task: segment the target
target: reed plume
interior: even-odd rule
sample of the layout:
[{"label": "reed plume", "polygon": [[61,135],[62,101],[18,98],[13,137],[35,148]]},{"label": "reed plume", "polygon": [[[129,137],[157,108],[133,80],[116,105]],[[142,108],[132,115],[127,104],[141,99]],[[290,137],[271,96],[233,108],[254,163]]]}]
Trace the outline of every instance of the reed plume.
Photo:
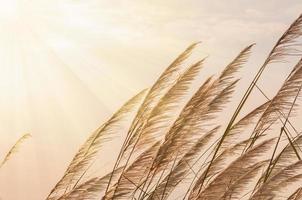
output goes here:
[{"label": "reed plume", "polygon": [[18,150],[20,147],[24,142],[26,140],[32,136],[30,134],[26,134],[24,135],[20,138],[17,141],[10,149],[6,155],[5,156],[0,165],[0,168],[2,168],[10,159]]},{"label": "reed plume", "polygon": [[117,128],[121,122],[127,115],[129,113],[133,110],[140,100],[145,96],[146,90],[144,90],[132,98],[115,113],[110,119],[94,132],[82,146],[74,157],[61,179],[55,186],[52,190],[47,199],[57,199],[60,195],[60,193],[65,193],[69,190],[75,187],[87,169],[88,166],[92,163],[94,158],[97,154],[102,146],[102,144],[110,138],[112,134],[116,134]]}]

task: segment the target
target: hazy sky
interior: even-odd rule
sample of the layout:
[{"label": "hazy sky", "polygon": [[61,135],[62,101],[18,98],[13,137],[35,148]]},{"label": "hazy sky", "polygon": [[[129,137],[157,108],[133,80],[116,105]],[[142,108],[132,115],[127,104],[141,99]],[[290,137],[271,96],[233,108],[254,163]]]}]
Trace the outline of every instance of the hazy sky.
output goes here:
[{"label": "hazy sky", "polygon": [[[25,199],[32,200],[40,200],[45,198],[52,187],[60,177],[74,154],[85,138],[128,98],[140,90],[149,86],[172,60],[192,42],[202,41],[193,57],[200,58],[208,56],[205,74],[219,70],[247,45],[256,42],[250,62],[241,74],[248,80],[252,76],[274,43],[287,27],[302,11],[302,0],[227,0],[196,1],[160,0],[147,1],[137,0],[130,1],[80,0],[0,0],[0,130],[1,134],[0,147],[1,156],[5,154],[11,145],[24,133],[30,132],[34,137],[25,143],[18,154],[0,171],[0,199],[11,200]],[[280,83],[279,79],[285,76],[292,66],[284,66],[267,71],[266,76],[270,81],[260,83],[266,84],[268,93]]]}]

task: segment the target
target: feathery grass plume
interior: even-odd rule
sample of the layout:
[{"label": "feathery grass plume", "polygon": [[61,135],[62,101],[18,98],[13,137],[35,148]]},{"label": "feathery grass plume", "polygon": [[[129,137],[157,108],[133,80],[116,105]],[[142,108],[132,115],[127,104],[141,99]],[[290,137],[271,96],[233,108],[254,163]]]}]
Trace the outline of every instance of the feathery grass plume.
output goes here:
[{"label": "feathery grass plume", "polygon": [[247,61],[250,55],[252,47],[256,44],[251,44],[242,50],[232,62],[227,65],[217,80],[220,85],[223,85],[228,83],[232,81],[235,74],[239,69],[243,67],[243,66]]},{"label": "feathery grass plume", "polygon": [[[291,184],[291,188],[292,190],[295,186],[296,188],[294,189],[297,189],[301,187],[302,175],[302,161],[299,161],[295,163],[291,165],[290,165],[275,175],[268,181],[263,184],[255,193],[251,198],[252,200],[265,199],[269,199],[276,198],[280,193],[281,189],[286,187]],[[283,191],[282,195],[285,196],[284,191]],[[288,194],[288,198],[290,195],[292,194]]]},{"label": "feathery grass plume", "polygon": [[244,116],[237,122],[232,126],[229,132],[219,150],[218,155],[213,162],[211,168],[208,172],[208,177],[212,177],[225,167],[229,163],[241,155],[241,153],[244,149],[246,145],[251,141],[249,140],[251,139],[242,137],[242,134],[247,127],[252,125],[259,116],[266,109],[270,102],[271,101],[267,101],[250,112]]},{"label": "feathery grass plume", "polygon": [[302,199],[302,187],[301,187],[295,191],[287,200],[298,200]]},{"label": "feathery grass plume", "polygon": [[289,78],[285,81],[276,95],[274,96],[269,105],[263,113],[258,122],[253,133],[254,138],[251,143],[250,146],[252,146],[255,141],[255,138],[260,135],[263,131],[268,129],[271,125],[272,124],[279,119],[280,115],[280,113],[288,113],[290,109],[291,111],[292,105],[292,103],[296,97],[298,92],[300,91],[300,88],[302,84],[302,58],[297,64],[294,69],[293,72]]},{"label": "feathery grass plume", "polygon": [[204,59],[194,64],[185,71],[179,78],[175,83],[160,100],[151,112],[150,116],[147,120],[146,125],[143,127],[141,135],[137,145],[136,145],[139,149],[141,145],[142,146],[147,146],[151,141],[160,140],[162,135],[167,131],[166,129],[171,125],[170,123],[173,119],[175,114],[174,113],[176,108],[179,107],[180,102],[189,89],[191,84],[194,79],[198,74],[202,66]]},{"label": "feathery grass plume", "polygon": [[219,150],[218,155],[220,155],[225,149],[230,147],[240,142],[242,134],[246,128],[254,124],[256,119],[257,121],[260,114],[261,115],[266,109],[270,103],[270,101],[268,101],[264,103],[257,107],[253,110],[244,116],[230,128],[228,135],[225,138],[223,143],[222,144],[220,149]]},{"label": "feathery grass plume", "polygon": [[25,140],[31,137],[31,135],[30,134],[26,134],[24,135],[20,138],[17,141],[11,148],[7,154],[5,156],[0,165],[0,168],[2,168],[8,161],[13,155],[14,154],[18,151],[19,147],[22,145]]},{"label": "feathery grass plume", "polygon": [[[152,164],[150,172],[148,174],[148,179],[150,174],[150,184],[152,181],[154,176],[162,170],[168,168],[168,164],[174,160],[174,157],[171,156],[174,155],[177,150],[176,148],[169,148],[173,143],[172,144],[172,139],[174,140],[176,134],[180,136],[181,131],[183,133],[184,126],[189,126],[189,118],[193,116],[189,114],[192,114],[194,110],[197,110],[196,105],[192,104],[194,103],[198,103],[199,97],[203,98],[203,94],[206,94],[209,88],[212,84],[211,82],[211,78],[208,78],[195,94],[187,104],[177,118],[173,125],[166,134],[165,137],[164,141],[159,150],[157,154],[153,163]],[[201,129],[195,130],[200,132],[198,133],[202,133]],[[191,138],[192,140],[188,140],[192,144],[193,138]],[[191,131],[193,131],[192,128]]]},{"label": "feathery grass plume", "polygon": [[121,123],[127,115],[134,110],[145,95],[146,90],[144,90],[132,98],[127,102],[106,122],[91,135],[88,139],[82,146],[74,157],[61,179],[55,186],[52,190],[47,199],[54,199],[63,192],[64,193],[68,192],[66,188],[74,188],[81,178],[101,148],[103,143],[111,138],[113,134],[116,134],[117,129]]},{"label": "feathery grass plume", "polygon": [[136,147],[144,146],[148,147],[151,142],[159,139],[154,138],[161,138],[160,133],[168,131],[164,129],[167,129],[170,125],[170,121],[173,121],[175,109],[179,107],[180,101],[187,92],[190,87],[191,83],[198,74],[202,66],[203,60],[201,60],[190,67],[184,72],[174,84],[167,92],[159,101],[157,105],[155,106],[150,114],[150,117],[146,121],[143,127],[139,137],[140,140],[137,141]]},{"label": "feathery grass plume", "polygon": [[282,182],[276,187],[274,188],[275,192],[275,197],[283,197],[285,196],[289,198],[294,191],[301,186],[302,176],[301,169],[300,172],[296,175],[289,178]]},{"label": "feathery grass plume", "polygon": [[166,93],[174,84],[177,79],[178,79],[182,73],[183,69],[182,64],[191,54],[193,50],[197,45],[199,43],[193,43],[173,61],[170,65],[162,74],[159,78],[154,84],[151,88],[147,95],[138,112],[134,120],[130,129],[130,132],[133,133],[130,137],[127,145],[127,149],[135,143],[141,133],[140,129],[136,130],[138,126],[138,128],[142,128],[144,123],[148,119],[154,108],[158,104],[160,100]]},{"label": "feathery grass plume", "polygon": [[284,62],[284,59],[288,56],[300,56],[302,55],[300,50],[301,46],[301,41],[299,41],[300,36],[301,38],[302,32],[302,13],[290,26],[277,42],[273,49],[270,53],[266,61],[264,62],[267,64],[275,62]]},{"label": "feathery grass plume", "polygon": [[[139,139],[141,132],[141,130],[144,125],[146,121],[149,117],[154,107],[164,95],[172,86],[179,77],[179,75],[183,70],[181,65],[191,54],[193,50],[197,45],[199,43],[193,43],[173,61],[170,65],[161,75],[158,79],[153,85],[147,94],[145,99],[139,109],[128,131],[127,136],[121,148],[117,159],[114,165],[113,170],[117,168],[125,154],[130,151],[130,154],[125,157],[129,157],[127,158],[126,165],[133,153],[136,149],[136,145]],[[107,186],[106,191],[107,192],[110,186],[111,181],[110,180]]]},{"label": "feathery grass plume", "polygon": [[[280,132],[279,137],[275,146],[273,153],[271,157],[270,162],[263,180],[265,182],[268,178],[274,164],[273,162],[275,158],[275,154],[276,154],[283,132],[285,133],[289,141],[289,143],[294,151],[298,159],[301,160],[301,158],[296,148],[294,143],[292,141],[288,132],[288,130],[286,127],[287,124],[289,120],[289,118],[294,110],[296,105],[296,103],[300,95],[300,92],[302,88],[302,82],[297,90],[290,107],[289,107],[287,115],[285,118],[285,122],[282,122],[283,126],[281,128]],[[295,73],[294,71],[293,74],[294,74],[297,72],[298,72],[299,67],[298,67]],[[289,78],[288,80],[290,80],[291,76],[291,74]],[[299,64],[298,65],[295,66],[299,66]],[[295,70],[296,69],[292,70],[295,71]],[[300,63],[302,60],[302,58],[301,60]]]},{"label": "feathery grass plume", "polygon": [[212,100],[208,106],[209,106],[209,112],[208,116],[211,120],[211,118],[216,118],[214,117],[215,116],[211,117],[210,113],[217,114],[217,112],[222,111],[222,108],[223,110],[225,104],[229,102],[235,89],[236,85],[239,81],[239,79],[238,79],[231,82]]},{"label": "feathery grass plume", "polygon": [[110,188],[110,189],[106,195],[102,198],[104,199],[130,199],[138,185],[140,185],[142,181],[146,178],[145,174],[151,164],[154,156],[159,148],[160,142],[157,142],[139,156],[124,172],[120,177],[116,184]]},{"label": "feathery grass plume", "polygon": [[211,169],[207,172],[207,177],[205,177],[205,173],[204,168],[200,168],[200,169],[195,177],[192,181],[192,185],[199,173],[202,172],[202,173],[197,180],[193,188],[189,197],[189,199],[195,199],[197,196],[199,189],[200,185],[204,182],[207,183],[212,179],[216,177],[222,171],[227,168],[229,164],[233,162],[240,157],[243,150],[248,143],[250,139],[249,139],[242,141],[233,146],[231,146],[227,148],[213,161]]},{"label": "feathery grass plume", "polygon": [[[151,169],[147,175],[147,181],[150,177],[151,179],[149,183],[151,183],[155,174],[159,172],[161,170],[157,170],[154,172],[154,169],[156,169],[157,161],[157,160],[161,160],[163,159],[165,155],[172,155],[168,152],[164,152],[168,149],[164,149],[169,145],[165,145],[165,143],[169,142],[172,138],[174,134],[182,130],[183,125],[187,124],[187,121],[189,116],[193,111],[194,108],[195,110],[195,106],[198,102],[200,97],[202,97],[206,92],[211,85],[212,84],[211,79],[212,78],[208,78],[202,85],[180,113],[173,125],[166,134],[165,137],[164,142],[161,146],[152,164]],[[143,189],[146,189],[144,188],[147,183],[147,182],[143,185]],[[169,162],[174,159],[169,158]],[[153,176],[152,177],[152,172],[154,173]]]},{"label": "feathery grass plume", "polygon": [[58,200],[99,200],[102,193],[105,189],[111,176],[112,173],[113,175],[113,179],[112,177],[113,182],[116,182],[118,177],[122,170],[122,167],[119,168],[113,172],[111,172],[100,178],[96,177],[92,178],[77,186],[69,192],[65,194],[58,198]]},{"label": "feathery grass plume", "polygon": [[[277,62],[282,62],[286,56],[299,56],[302,54],[298,54],[297,48],[301,48],[301,44],[298,39],[302,36],[302,15],[300,15],[290,26],[285,32],[279,39],[260,68],[243,96],[232,116],[214,152],[211,160],[205,172],[206,176],[211,167],[212,163],[216,157],[223,142],[225,138],[228,134],[230,129],[233,125],[246,102],[254,88],[261,76],[265,69],[270,63]],[[203,183],[200,186],[200,190],[202,189]]]},{"label": "feathery grass plume", "polygon": [[[213,161],[212,166],[208,173],[208,177],[212,178],[216,175],[227,166],[227,164],[233,161],[239,157],[247,144],[248,144],[250,139],[241,140],[240,137],[241,133],[249,126],[252,125],[259,115],[265,110],[268,105],[270,101],[267,101],[250,112],[244,116],[237,122],[233,125],[229,133],[225,139],[223,145],[222,145],[218,154],[217,158]],[[196,183],[196,186],[200,185],[201,183],[204,179],[204,174],[202,175]],[[197,179],[197,174],[192,181],[192,184],[194,181],[196,177]],[[197,188],[192,189],[197,191]],[[198,170],[202,172],[202,169]]]},{"label": "feathery grass plume", "polygon": [[[250,52],[252,45],[244,49],[225,69],[217,79],[213,82],[209,84],[209,80],[206,81],[193,96],[184,108],[180,115],[170,130],[167,134],[163,147],[161,147],[160,153],[165,152],[169,150],[173,151],[179,147],[184,147],[185,144],[190,144],[190,141],[197,131],[201,130],[201,127],[206,125],[201,122],[208,122],[209,118],[215,118],[212,116],[222,109],[223,105],[227,103],[233,91],[235,85],[238,81],[231,81],[234,74],[242,65],[246,60]],[[166,153],[166,155],[172,155],[172,153]],[[165,160],[164,156],[161,160]],[[160,163],[159,159],[156,163]]]},{"label": "feathery grass plume", "polygon": [[198,90],[190,100],[183,109],[177,118],[173,125],[166,134],[165,137],[165,142],[171,140],[177,132],[179,132],[183,127],[188,122],[189,118],[194,111],[195,110],[197,110],[196,106],[199,105],[201,100],[205,95],[211,86],[212,84],[212,77],[211,77],[207,79]]},{"label": "feathery grass plume", "polygon": [[179,183],[184,180],[184,179],[192,169],[191,168],[192,164],[193,165],[196,158],[202,150],[203,150],[210,140],[218,130],[221,127],[217,126],[206,134],[199,138],[192,148],[181,158],[174,168],[172,168],[170,173],[166,175],[166,176],[156,187],[152,192],[148,199],[159,199],[159,200],[168,198],[169,196]]},{"label": "feathery grass plume", "polygon": [[183,73],[175,83],[160,100],[151,112],[150,116],[147,120],[146,125],[143,127],[140,138],[136,146],[140,149],[140,146],[148,146],[152,141],[161,140],[163,133],[165,133],[171,124],[175,115],[176,108],[180,107],[180,102],[182,98],[187,92],[190,88],[192,82],[198,74],[202,66],[204,59],[194,64]]},{"label": "feathery grass plume", "polygon": [[250,185],[255,183],[255,182],[261,173],[261,172],[264,168],[267,163],[268,165],[268,160],[261,162],[259,162],[250,167],[250,170],[246,170],[248,171],[237,180],[228,186],[228,188],[225,192],[222,198],[223,199],[227,200],[236,199],[244,199],[244,196],[246,196],[250,194],[252,192],[251,187]]},{"label": "feathery grass plume", "polygon": [[[202,109],[198,108],[195,109],[204,112],[199,113],[198,111],[195,113],[191,113],[193,118],[185,123],[191,125],[184,130],[182,129],[173,136],[168,142],[163,144],[160,150],[156,159],[159,158],[159,162],[157,164],[155,161],[153,176],[160,172],[165,173],[162,170],[166,169],[169,164],[178,157],[184,157],[185,153],[189,151],[195,143],[191,141],[197,140],[201,132],[207,130],[204,128],[208,125],[201,122],[211,119],[211,114],[214,113],[219,112],[222,108],[223,103],[227,103],[230,97],[237,82],[237,80],[231,83],[226,87],[211,101]],[[202,128],[198,126],[202,124],[205,127]],[[193,116],[197,116],[197,121]],[[186,124],[182,125],[186,127]],[[177,157],[174,156],[176,153]]]},{"label": "feathery grass plume", "polygon": [[261,157],[264,157],[269,150],[270,150],[275,138],[264,141],[247,152],[234,161],[215,178],[203,189],[201,193],[198,194],[198,199],[202,199],[215,200],[219,199],[223,197],[224,193],[230,185],[235,182],[241,177],[250,171],[255,164],[263,161]]},{"label": "feathery grass plume", "polygon": [[[266,101],[270,101],[271,100],[257,84],[256,87],[258,90],[263,96],[264,97],[268,100]],[[297,135],[299,134],[297,129],[294,126],[292,122],[288,119],[287,121],[289,125],[293,130],[296,134]],[[287,119],[285,118],[289,118],[283,113],[280,113],[280,117],[279,120],[283,125],[284,123],[282,118]],[[292,74],[288,75],[288,77],[292,76],[290,75]],[[287,129],[286,125],[285,128],[286,129]],[[293,139],[292,137],[291,139]]]},{"label": "feathery grass plume", "polygon": [[[238,80],[233,80],[235,74],[242,66],[246,61],[250,53],[251,49],[253,45],[250,45],[240,52],[238,56],[228,65],[220,75],[205,91],[203,87],[195,94],[184,109],[188,119],[185,122],[189,124],[188,128],[193,125],[191,124],[190,120],[197,124],[201,124],[201,121],[206,121],[214,117],[213,115],[220,111],[223,107],[229,100],[233,91],[234,87]],[[190,112],[187,111],[186,108],[190,108]],[[182,126],[186,126],[185,124]]]},{"label": "feathery grass plume", "polygon": [[[281,152],[277,155],[273,162],[273,165],[271,170],[270,175],[268,178],[269,181],[270,179],[270,178],[275,176],[278,173],[284,169],[288,166],[293,164],[298,160],[295,153],[293,147],[292,149],[292,145],[288,144],[285,148],[283,148]],[[298,147],[302,145],[302,136],[300,135],[293,141],[294,145]]]},{"label": "feathery grass plume", "polygon": [[[274,167],[277,163],[277,161],[281,154],[279,154],[275,159],[275,155],[280,144],[279,144],[284,131],[289,143],[288,145],[290,145],[294,152],[296,157],[300,160],[301,160],[301,156],[300,156],[298,151],[302,152],[299,146],[297,146],[293,140],[292,136],[290,132],[287,127],[288,123],[293,129],[296,133],[297,135],[299,134],[295,127],[292,124],[289,119],[295,107],[297,101],[299,97],[300,92],[302,88],[302,83],[296,93],[296,94],[287,114],[287,115],[278,110],[278,111],[280,115],[279,120],[282,124],[283,125],[281,128],[279,136],[272,155],[267,169],[266,172],[260,180],[259,178],[259,180],[256,187],[260,186],[258,184],[261,184],[262,180],[264,182],[270,177],[270,173],[273,171]],[[286,82],[300,67],[299,62],[291,72],[286,79]],[[266,99],[270,100],[260,88],[256,85],[257,89],[263,94]],[[282,119],[283,116],[285,120]]]}]

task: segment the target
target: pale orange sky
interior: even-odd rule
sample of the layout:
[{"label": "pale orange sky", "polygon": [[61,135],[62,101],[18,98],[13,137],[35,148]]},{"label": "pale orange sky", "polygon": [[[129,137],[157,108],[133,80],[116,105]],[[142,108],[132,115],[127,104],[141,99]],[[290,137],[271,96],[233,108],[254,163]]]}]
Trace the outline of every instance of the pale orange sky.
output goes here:
[{"label": "pale orange sky", "polygon": [[[274,43],[287,27],[302,12],[302,2],[298,0],[270,0],[266,1],[258,0],[201,1],[158,0],[152,1],[58,0],[0,0],[0,118],[1,126],[0,155],[3,156],[12,144],[23,134],[29,132],[34,136],[24,144],[17,155],[0,171],[0,198],[4,200],[40,200],[45,198],[52,187],[61,176],[70,160],[78,148],[88,136],[90,132],[100,125],[116,109],[126,100],[140,90],[149,86],[172,60],[192,42],[202,41],[193,57],[198,58],[209,56],[206,65],[205,74],[218,71],[242,49],[253,42],[257,42],[250,61],[241,74],[248,82]],[[261,81],[260,85],[266,85],[266,92],[271,95],[291,66],[283,65],[277,68],[271,68],[265,75],[269,81]],[[241,84],[239,90],[246,86]]]}]

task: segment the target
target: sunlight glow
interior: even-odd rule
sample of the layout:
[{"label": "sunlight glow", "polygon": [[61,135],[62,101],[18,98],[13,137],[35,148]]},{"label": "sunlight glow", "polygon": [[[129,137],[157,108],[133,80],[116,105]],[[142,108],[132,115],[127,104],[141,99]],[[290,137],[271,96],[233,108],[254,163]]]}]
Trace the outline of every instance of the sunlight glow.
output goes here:
[{"label": "sunlight glow", "polygon": [[11,20],[16,18],[18,14],[18,4],[17,0],[0,0],[0,19],[3,20]]}]

